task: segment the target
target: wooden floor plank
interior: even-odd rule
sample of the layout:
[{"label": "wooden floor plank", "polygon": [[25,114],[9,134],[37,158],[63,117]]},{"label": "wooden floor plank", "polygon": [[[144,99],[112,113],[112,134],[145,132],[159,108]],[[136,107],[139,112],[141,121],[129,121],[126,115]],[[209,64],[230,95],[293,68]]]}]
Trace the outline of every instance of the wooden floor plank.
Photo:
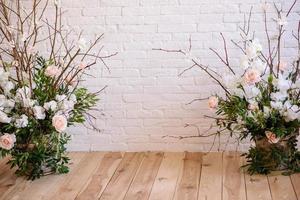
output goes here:
[{"label": "wooden floor plank", "polygon": [[298,200],[300,199],[300,173],[295,174],[291,175],[291,178],[290,176],[293,186],[293,187],[297,196]]},{"label": "wooden floor plank", "polygon": [[271,191],[272,197],[273,200],[297,200],[297,199],[291,180],[289,176],[275,175],[269,175],[268,178]]},{"label": "wooden floor plank", "polygon": [[235,152],[226,152],[224,153],[223,154],[223,200],[246,200],[245,182],[244,177],[243,171],[239,168],[243,165],[243,158],[241,158],[240,154]]},{"label": "wooden floor plank", "polygon": [[165,153],[160,167],[156,178],[150,195],[149,200],[172,200],[175,192],[177,180],[181,169],[182,169],[183,165],[184,153]]},{"label": "wooden floor plank", "polygon": [[212,153],[204,154],[203,159],[200,184],[199,191],[198,200],[221,200],[222,198],[222,153],[216,152]]},{"label": "wooden floor plank", "polygon": [[187,152],[185,155],[183,166],[178,182],[174,198],[176,200],[196,200],[198,196],[198,191],[200,179],[201,169],[202,157],[203,153],[191,153]]},{"label": "wooden floor plank", "polygon": [[87,183],[82,189],[78,196],[77,195],[76,200],[91,200],[100,198],[101,195],[115,171],[120,163],[122,159],[122,154],[119,152],[112,152],[105,155],[98,168],[95,172],[90,178],[90,179]]},{"label": "wooden floor plank", "polygon": [[156,153],[152,152],[146,154],[136,175],[134,179],[125,196],[124,200],[148,200],[152,187],[154,182],[163,157],[163,153]]},{"label": "wooden floor plank", "polygon": [[135,175],[143,159],[144,155],[144,153],[125,153],[125,154],[121,162],[112,178],[100,197],[100,200],[119,200],[123,199]]},{"label": "wooden floor plank", "polygon": [[60,187],[58,191],[56,191],[54,195],[50,195],[47,199],[50,200],[54,200],[52,199],[58,200],[75,199],[78,193],[86,183],[89,179],[90,177],[95,171],[101,162],[105,154],[106,153],[96,152],[90,152],[81,160],[77,167],[74,171],[73,175],[71,176],[67,179],[65,181]]},{"label": "wooden floor plank", "polygon": [[[246,172],[246,168],[244,174],[245,178],[246,190],[247,200],[272,200],[272,198],[270,190],[267,176],[263,175],[255,175],[257,174],[251,175]],[[242,157],[244,166],[246,163],[247,165],[247,161],[245,157]]]},{"label": "wooden floor plank", "polygon": [[17,181],[17,176],[13,173],[15,173],[15,169],[10,169],[10,166],[6,164],[9,159],[8,157],[1,159],[0,172],[0,199],[2,199],[4,198],[6,193],[13,187],[16,185]]},{"label": "wooden floor plank", "polygon": [[57,175],[51,175],[44,177],[41,178],[34,181],[26,181],[26,180],[22,182],[23,178],[22,177],[18,178],[19,183],[14,185],[4,196],[3,199],[8,200],[10,199],[19,200],[27,199],[34,200],[46,199],[49,195],[56,191],[67,177],[72,175],[74,167],[76,167],[78,163],[87,153],[70,153],[69,156],[71,160],[69,165],[70,169],[70,170],[69,174]]}]

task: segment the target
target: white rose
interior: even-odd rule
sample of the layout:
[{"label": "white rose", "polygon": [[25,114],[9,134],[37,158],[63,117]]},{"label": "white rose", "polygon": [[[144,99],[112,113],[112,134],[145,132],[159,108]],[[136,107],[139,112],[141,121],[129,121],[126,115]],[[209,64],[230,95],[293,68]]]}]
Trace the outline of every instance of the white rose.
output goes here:
[{"label": "white rose", "polygon": [[62,132],[67,128],[67,118],[63,115],[55,115],[52,119],[52,124],[55,129],[57,130],[55,131]]},{"label": "white rose", "polygon": [[73,101],[75,104],[77,102],[77,98],[75,94],[71,94],[69,98],[69,100]]},{"label": "white rose", "polygon": [[55,100],[56,98],[56,101],[60,102],[66,99],[68,97],[65,95],[56,95]]},{"label": "white rose", "polygon": [[10,123],[11,122],[11,118],[7,116],[7,114],[1,111],[0,112],[0,123]]},{"label": "white rose", "polygon": [[279,92],[271,93],[271,99],[276,102],[279,101],[284,101],[288,96],[288,94],[287,93],[283,91],[284,92]]},{"label": "white rose", "polygon": [[33,109],[34,115],[36,119],[40,119],[41,120],[45,119],[46,115],[45,113],[45,109],[43,107],[39,106],[34,106]]},{"label": "white rose", "polygon": [[271,101],[270,103],[271,107],[277,110],[282,110],[283,108],[283,103],[279,101]]},{"label": "white rose", "polygon": [[60,109],[61,109],[65,111],[73,110],[74,106],[75,105],[73,101],[68,100],[64,100],[61,104],[60,102],[60,107],[59,105]]},{"label": "white rose", "polygon": [[240,60],[240,64],[244,70],[245,69],[246,69],[250,66],[248,57],[245,55],[243,55]]},{"label": "white rose", "polygon": [[18,128],[22,128],[27,127],[28,123],[28,117],[24,114],[19,117],[21,118],[16,119],[14,124],[16,124],[14,125]]},{"label": "white rose", "polygon": [[25,86],[24,87],[17,89],[16,94],[16,100],[19,100],[17,101],[22,102],[23,99],[27,98],[31,98],[31,92],[29,87]]},{"label": "white rose", "polygon": [[5,94],[8,95],[9,95],[11,90],[15,88],[13,87],[15,87],[13,83],[14,82],[9,81],[1,83],[1,86],[4,91]]},{"label": "white rose", "polygon": [[14,134],[10,134],[6,133],[0,137],[0,146],[1,148],[7,150],[11,150],[14,146],[15,141],[16,143],[16,136]]},{"label": "white rose", "polygon": [[0,69],[0,82],[7,82],[9,77],[9,72],[6,72],[1,66]]},{"label": "white rose", "polygon": [[49,102],[47,102],[44,104],[44,108],[47,110],[55,111],[57,108],[57,102],[53,100]]}]

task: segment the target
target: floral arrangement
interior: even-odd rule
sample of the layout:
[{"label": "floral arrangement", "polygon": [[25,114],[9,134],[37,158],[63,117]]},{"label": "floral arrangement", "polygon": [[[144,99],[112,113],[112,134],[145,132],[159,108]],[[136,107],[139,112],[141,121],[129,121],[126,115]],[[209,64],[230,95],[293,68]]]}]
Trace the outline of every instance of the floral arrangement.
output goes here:
[{"label": "floral arrangement", "polygon": [[182,139],[188,137],[205,137],[213,135],[216,137],[229,132],[229,137],[236,137],[238,141],[242,141],[249,137],[252,142],[252,145],[247,153],[243,154],[247,158],[247,163],[245,166],[250,174],[256,173],[263,174],[267,174],[275,170],[283,170],[284,174],[288,174],[300,171],[300,153],[297,148],[297,137],[299,136],[300,120],[300,41],[300,21],[298,25],[297,31],[292,33],[295,40],[298,46],[298,55],[292,62],[288,63],[282,59],[282,48],[281,46],[285,31],[286,19],[297,2],[296,0],[286,13],[274,5],[277,15],[275,21],[278,32],[273,41],[268,30],[267,15],[266,9],[269,5],[264,5],[264,16],[265,30],[267,41],[267,53],[264,53],[262,44],[254,36],[250,35],[251,10],[249,16],[241,30],[241,34],[242,40],[238,42],[232,41],[242,52],[240,66],[236,68],[232,67],[228,54],[227,45],[226,41],[222,33],[221,34],[224,44],[225,55],[224,59],[216,50],[210,49],[228,69],[229,74],[222,77],[218,72],[213,70],[208,66],[201,64],[197,58],[190,53],[191,47],[191,42],[189,51],[157,49],[168,52],[174,52],[181,53],[190,59],[193,63],[192,67],[188,68],[198,67],[208,74],[223,90],[225,94],[216,94],[208,98],[208,106],[215,111],[216,117],[205,116],[215,120],[215,125],[219,128],[215,133],[207,135],[201,134],[194,136],[179,137]]},{"label": "floral arrangement", "polygon": [[[53,25],[43,15],[51,1],[32,1],[32,11],[23,9],[20,0],[10,1],[0,0],[0,50],[0,153],[2,157],[10,155],[8,163],[13,167],[17,167],[16,174],[25,175],[32,179],[54,172],[61,173],[68,173],[68,159],[65,146],[70,139],[69,135],[65,132],[67,127],[77,123],[91,122],[93,116],[88,111],[97,109],[94,108],[98,100],[98,92],[92,93],[79,84],[85,76],[89,76],[88,69],[100,60],[105,64],[104,59],[113,55],[100,56],[102,48],[96,54],[92,51],[97,45],[102,37],[102,34],[89,44],[83,39],[81,32],[77,39],[70,40],[69,36],[76,33],[61,24],[62,11],[59,0],[52,2],[56,12]],[[50,45],[50,56],[44,56],[36,49],[40,45],[48,41]],[[90,128],[96,128],[90,123]],[[46,29],[48,34],[44,33]]]}]

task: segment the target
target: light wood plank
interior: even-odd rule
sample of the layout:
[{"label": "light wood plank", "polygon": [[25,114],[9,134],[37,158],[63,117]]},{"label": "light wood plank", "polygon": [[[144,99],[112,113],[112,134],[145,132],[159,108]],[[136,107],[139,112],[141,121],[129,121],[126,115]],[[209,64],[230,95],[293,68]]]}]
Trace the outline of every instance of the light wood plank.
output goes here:
[{"label": "light wood plank", "polygon": [[10,169],[10,165],[8,165],[6,164],[9,159],[8,157],[4,158],[3,157],[2,163],[0,166],[0,199],[3,199],[6,192],[8,192],[10,188],[14,186],[15,185],[17,181],[17,176],[13,173],[15,173],[15,169]]},{"label": "light wood plank", "polygon": [[54,195],[49,195],[48,200],[54,200],[52,199],[58,200],[75,199],[78,193],[88,180],[89,178],[95,171],[101,162],[104,156],[104,153],[94,152],[90,152],[81,160],[72,176],[65,180],[64,184],[61,185],[58,191],[56,191]]},{"label": "light wood plank", "polygon": [[225,152],[227,153],[223,153],[223,200],[246,200],[245,182],[244,177],[243,171],[239,168],[243,165],[243,159],[241,158],[239,153],[233,152]]},{"label": "light wood plank", "polygon": [[125,153],[124,157],[112,178],[102,194],[100,198],[100,200],[119,200],[123,199],[135,175],[143,159],[144,155],[144,153]]},{"label": "light wood plank", "polygon": [[222,198],[222,153],[216,152],[212,153],[204,154],[203,158],[203,162],[202,167],[200,184],[199,191],[198,200],[221,200]]},{"label": "light wood plank", "polygon": [[297,198],[291,182],[291,180],[289,176],[275,175],[268,175],[269,183],[273,200],[297,200]]},{"label": "light wood plank", "polygon": [[202,157],[203,153],[191,153],[187,152],[185,155],[183,166],[178,184],[176,190],[175,194],[174,199],[179,200],[196,200],[198,196],[198,191],[200,179],[201,169]]},{"label": "light wood plank", "polygon": [[125,196],[124,200],[147,200],[149,196],[159,168],[163,157],[163,153],[156,153],[153,152],[146,154],[144,159],[128,191]]},{"label": "light wood plank", "polygon": [[172,200],[175,192],[177,180],[181,169],[182,169],[183,165],[184,153],[165,153],[160,167],[156,178],[150,195],[149,200]]},{"label": "light wood plank", "polygon": [[298,199],[300,199],[300,173],[295,174],[291,175],[291,179],[293,186],[294,189]]},{"label": "light wood plank", "polygon": [[90,179],[84,187],[76,198],[76,200],[89,200],[98,199],[101,195],[115,171],[120,163],[122,159],[122,154],[119,152],[113,152],[105,155],[98,168],[95,172],[90,178]]},{"label": "light wood plank", "polygon": [[41,178],[34,181],[28,181],[21,177],[17,179],[18,183],[13,186],[6,194],[5,192],[3,199],[8,199],[21,200],[25,199],[36,200],[44,199],[51,194],[56,191],[67,177],[73,174],[73,170],[75,166],[76,166],[86,153],[70,153],[69,156],[71,160],[69,165],[70,169],[70,170],[69,174],[57,175],[50,175],[45,177],[41,177]]}]

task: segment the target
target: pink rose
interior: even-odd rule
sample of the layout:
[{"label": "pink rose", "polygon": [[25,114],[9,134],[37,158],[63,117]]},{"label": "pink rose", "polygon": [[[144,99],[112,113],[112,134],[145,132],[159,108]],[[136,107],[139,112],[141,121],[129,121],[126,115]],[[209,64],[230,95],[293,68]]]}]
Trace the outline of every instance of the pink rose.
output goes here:
[{"label": "pink rose", "polygon": [[81,71],[82,70],[86,68],[87,66],[85,63],[81,62],[78,67]]},{"label": "pink rose", "polygon": [[214,96],[211,96],[208,101],[208,105],[210,109],[211,107],[212,109],[217,107],[218,105],[218,101],[219,103],[218,97]]},{"label": "pink rose", "polygon": [[52,78],[56,77],[60,75],[62,71],[59,67],[54,65],[51,65],[47,67],[45,71],[45,75],[49,77],[53,77]]},{"label": "pink rose", "polygon": [[266,131],[265,134],[267,138],[269,143],[275,144],[279,142],[280,138],[277,138],[276,134],[274,134],[274,133],[270,131]]},{"label": "pink rose", "polygon": [[60,132],[64,131],[67,127],[67,120],[65,116],[61,115],[55,115],[52,119],[52,124],[54,128],[55,126],[56,131]]},{"label": "pink rose", "polygon": [[282,71],[286,71],[288,69],[288,65],[285,61],[281,61],[279,65],[279,70]]},{"label": "pink rose", "polygon": [[261,79],[259,71],[254,69],[251,69],[247,70],[244,76],[244,78],[246,82],[247,83],[251,85],[252,85],[260,81]]},{"label": "pink rose", "polygon": [[0,147],[4,149],[9,150],[13,148],[14,146],[15,141],[16,143],[16,136],[13,134],[8,134],[6,133],[0,137]]}]

